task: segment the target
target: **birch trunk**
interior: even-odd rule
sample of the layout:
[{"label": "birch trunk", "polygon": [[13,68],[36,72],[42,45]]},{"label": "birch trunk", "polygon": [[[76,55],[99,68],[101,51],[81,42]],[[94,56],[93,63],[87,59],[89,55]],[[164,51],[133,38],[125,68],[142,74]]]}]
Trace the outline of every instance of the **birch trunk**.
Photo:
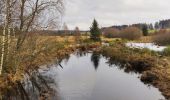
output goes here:
[{"label": "birch trunk", "polygon": [[[2,47],[1,54],[1,58],[0,71],[0,76],[2,73],[3,65],[4,61],[5,47],[5,40],[6,28],[6,24],[4,27],[2,39]],[[5,21],[5,23],[6,23],[6,22]]]},{"label": "birch trunk", "polygon": [[0,71],[0,75],[1,75],[3,71],[4,64],[5,58],[4,60],[5,54],[5,46],[7,42],[8,44],[8,38],[6,42],[6,33],[7,33],[9,32],[5,30],[9,29],[9,24],[10,18],[9,14],[10,6],[9,2],[10,4],[10,0],[6,0],[5,5],[5,16],[4,23],[5,21],[4,27],[2,39],[2,45],[1,54],[1,58]]}]

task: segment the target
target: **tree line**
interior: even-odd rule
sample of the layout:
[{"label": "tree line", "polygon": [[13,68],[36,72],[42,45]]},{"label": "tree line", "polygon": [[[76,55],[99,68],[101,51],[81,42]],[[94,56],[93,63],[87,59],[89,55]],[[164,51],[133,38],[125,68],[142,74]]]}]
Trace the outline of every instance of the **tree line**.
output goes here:
[{"label": "tree line", "polygon": [[[129,25],[117,25],[109,27],[110,28],[120,29],[118,30],[124,29],[128,27],[136,27],[140,29],[143,29],[143,27],[147,27],[148,30],[153,30],[157,29],[155,30],[164,29],[169,29],[170,27],[170,19],[165,19],[167,20],[161,20],[154,23],[148,23],[150,24],[146,23],[140,23]],[[105,29],[108,28],[108,27],[104,27],[101,29]]]}]

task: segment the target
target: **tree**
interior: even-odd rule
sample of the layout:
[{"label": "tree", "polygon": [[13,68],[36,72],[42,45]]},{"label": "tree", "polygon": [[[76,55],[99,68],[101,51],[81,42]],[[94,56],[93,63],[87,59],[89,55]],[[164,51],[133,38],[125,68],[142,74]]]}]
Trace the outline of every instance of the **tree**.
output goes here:
[{"label": "tree", "polygon": [[76,36],[80,36],[81,34],[78,26],[77,28],[76,26],[75,30],[75,34]]},{"label": "tree", "polygon": [[63,27],[64,32],[63,36],[65,36],[69,33],[68,29],[69,31],[67,24],[65,23],[64,22]]},{"label": "tree", "polygon": [[[19,9],[17,13],[20,15],[18,16],[19,22],[19,29],[22,34],[18,39],[17,46],[17,48],[18,50],[23,43],[26,36],[27,35],[22,33],[27,33],[29,31],[35,30],[38,26],[39,29],[46,29],[50,27],[49,25],[55,25],[57,24],[56,19],[58,19],[59,15],[62,13],[63,9],[63,0],[16,0],[18,1],[16,5],[16,6],[20,7],[17,9]],[[48,11],[48,15],[47,13]]]},{"label": "tree", "polygon": [[143,24],[142,31],[144,36],[148,36],[148,27],[146,23],[144,26]]},{"label": "tree", "polygon": [[155,29],[159,29],[160,27],[159,22],[156,22],[154,26]]},{"label": "tree", "polygon": [[90,33],[91,33],[90,37],[92,40],[99,41],[101,40],[100,35],[101,37],[101,30],[99,29],[97,21],[94,19],[94,20],[91,27],[90,28]]},{"label": "tree", "polygon": [[8,49],[5,48],[7,47],[8,48],[10,41],[9,42],[10,34],[10,24],[11,14],[10,16],[11,11],[10,13],[11,9],[10,0],[7,0],[3,3],[5,3],[4,6],[5,4],[4,18],[5,16],[4,21],[4,26],[2,38],[2,42],[1,55],[0,71],[0,75],[1,75],[3,70],[4,64],[5,61],[8,54],[7,55]]},{"label": "tree", "polygon": [[154,30],[154,28],[153,24],[150,24],[150,29],[153,30]]},{"label": "tree", "polygon": [[75,31],[75,40],[76,42],[80,42],[81,38],[81,34],[78,26],[77,28],[76,26]]},{"label": "tree", "polygon": [[[16,68],[16,62],[18,61],[19,56],[18,56],[23,46],[22,44],[23,44],[25,40],[28,33],[28,32],[33,31],[39,29],[46,29],[50,27],[52,25],[57,25],[58,23],[57,18],[58,20],[63,11],[63,0],[0,0],[0,24],[3,28],[3,32],[1,44],[1,48],[0,75],[1,75],[4,69],[10,66],[10,68]],[[18,30],[18,34],[15,38],[12,38],[11,30],[15,28],[19,29]],[[16,59],[12,59],[12,61],[9,60],[11,56],[12,52],[14,54],[12,57]],[[10,62],[14,64],[12,65],[9,64]],[[13,41],[13,46],[11,46],[11,45]],[[12,72],[10,71],[12,70],[8,71],[6,72]],[[52,14],[52,16],[49,15]],[[19,65],[17,66],[18,68],[19,66]],[[48,15],[47,13],[48,11]]]}]

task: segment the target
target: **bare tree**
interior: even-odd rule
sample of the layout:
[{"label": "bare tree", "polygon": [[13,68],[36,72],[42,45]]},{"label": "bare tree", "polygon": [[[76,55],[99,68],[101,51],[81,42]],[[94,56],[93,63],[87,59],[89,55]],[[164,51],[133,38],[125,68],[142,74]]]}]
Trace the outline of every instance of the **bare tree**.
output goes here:
[{"label": "bare tree", "polygon": [[10,12],[10,0],[6,0],[5,3],[5,11],[4,15],[5,17],[4,22],[4,26],[2,38],[2,42],[1,57],[0,71],[0,75],[1,75],[4,63],[4,59],[6,55],[5,54],[5,47],[7,44],[8,42],[9,44],[9,38],[10,30],[7,30],[11,28],[9,28],[10,26],[10,17],[11,19]]},{"label": "bare tree", "polygon": [[[17,27],[19,31],[18,32],[19,36],[18,34],[15,39],[16,43],[13,43],[17,45],[12,47],[15,48],[15,50],[11,50],[15,55],[16,56],[19,52],[20,54],[20,49],[22,48],[24,41],[26,38],[28,32],[31,31],[39,29],[43,29],[52,28],[51,26],[53,26],[54,29],[56,24],[56,27],[58,23],[58,19],[60,19],[60,15],[61,16],[64,9],[63,2],[63,0],[1,0],[0,3],[0,20],[2,20],[2,22],[0,23],[4,28],[3,27],[2,45],[1,52],[0,75],[1,75],[3,68],[3,67],[5,63],[4,62],[8,63],[9,49],[11,49],[10,44],[11,44],[12,34],[11,35],[12,31],[10,30],[13,30],[13,34],[15,32],[14,28]],[[17,58],[12,60],[16,60],[20,57],[16,57]],[[49,15],[52,14],[54,15]]]},{"label": "bare tree", "polygon": [[[58,19],[59,15],[61,15],[63,11],[63,0],[20,0],[20,8],[19,19],[20,23],[19,25],[20,29],[20,33],[21,33],[24,35],[19,37],[17,45],[17,50],[21,46],[24,40],[26,35],[22,33],[28,33],[26,32],[33,30],[31,29],[36,29],[37,27],[42,28],[47,28],[51,26],[49,25],[53,25],[53,26],[57,24],[56,19]],[[50,14],[54,14],[52,15],[50,17]]]},{"label": "bare tree", "polygon": [[66,23],[63,24],[64,36],[68,34],[68,27]]},{"label": "bare tree", "polygon": [[75,40],[76,42],[80,42],[81,38],[81,33],[78,26],[77,28],[76,26],[75,31]]}]

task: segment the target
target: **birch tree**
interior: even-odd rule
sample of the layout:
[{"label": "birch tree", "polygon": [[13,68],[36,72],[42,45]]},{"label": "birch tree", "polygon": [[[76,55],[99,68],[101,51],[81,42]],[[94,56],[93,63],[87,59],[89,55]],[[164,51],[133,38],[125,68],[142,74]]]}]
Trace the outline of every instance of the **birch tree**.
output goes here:
[{"label": "birch tree", "polygon": [[[36,29],[38,27],[42,29],[45,28],[47,29],[49,26],[49,24],[57,24],[56,19],[58,19],[59,15],[61,15],[63,11],[63,1],[61,0],[20,0],[20,12],[19,16],[20,26],[19,24],[20,29],[20,33],[21,33],[25,36],[20,36],[19,40],[18,38],[17,50],[21,46],[24,40],[26,35],[22,33],[28,33],[26,32],[33,30],[31,29]],[[53,14],[51,17],[50,14]]]},{"label": "birch tree", "polygon": [[[9,49],[11,49],[10,45],[11,43],[11,38],[12,34],[11,33],[11,29],[14,29],[14,27],[17,27],[19,30],[18,34],[15,39],[16,40],[16,44],[14,52],[15,55],[14,56],[18,56],[12,60],[17,60],[13,62],[17,62],[19,56],[16,55],[20,53],[20,49],[22,48],[23,44],[28,32],[30,31],[37,30],[37,28],[42,29],[48,29],[52,24],[53,26],[58,24],[58,22],[57,22],[59,18],[62,14],[64,8],[62,0],[1,0],[0,3],[0,12],[0,18],[3,22],[1,23],[3,27],[3,33],[1,41],[1,48],[0,75],[2,74],[5,65],[5,61],[7,63],[9,63]],[[13,34],[15,31],[16,30],[13,30]],[[16,67],[18,65],[15,65],[15,69]],[[52,14],[54,15],[49,15]]]},{"label": "birch tree", "polygon": [[10,15],[9,11],[10,9],[10,5],[9,4],[10,0],[6,0],[5,5],[5,9],[4,18],[5,16],[4,22],[4,26],[2,38],[2,45],[1,54],[1,58],[0,71],[0,76],[2,73],[2,71],[4,63],[5,54],[5,50],[6,40],[5,42],[6,38],[6,35],[8,34],[5,34],[9,32],[7,31],[6,33],[6,31],[9,27],[9,19]]}]

